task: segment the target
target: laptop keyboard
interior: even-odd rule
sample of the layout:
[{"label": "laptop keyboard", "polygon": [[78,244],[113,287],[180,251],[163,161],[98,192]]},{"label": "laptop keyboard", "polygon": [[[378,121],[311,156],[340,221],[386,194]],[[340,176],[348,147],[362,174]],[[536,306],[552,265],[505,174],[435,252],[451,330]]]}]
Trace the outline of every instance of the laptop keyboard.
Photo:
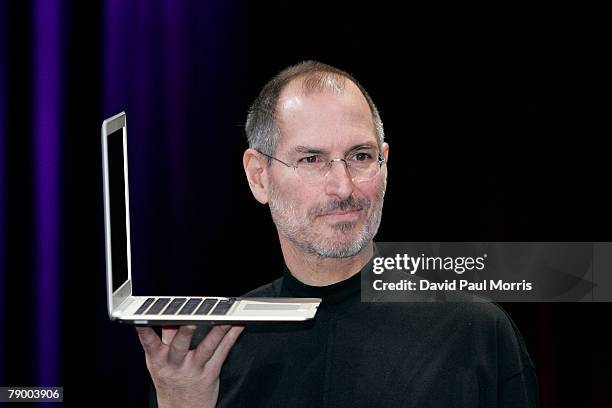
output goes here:
[{"label": "laptop keyboard", "polygon": [[224,315],[227,313],[234,302],[234,299],[230,299],[226,300],[221,300],[219,301],[214,309],[211,313],[211,315]]},{"label": "laptop keyboard", "polygon": [[172,315],[176,314],[179,309],[183,306],[187,299],[185,298],[174,298],[170,303],[168,307],[164,310],[162,314],[167,315]]},{"label": "laptop keyboard", "polygon": [[170,301],[170,298],[158,298],[148,310],[146,313],[151,314],[159,314]]},{"label": "laptop keyboard", "polygon": [[235,298],[224,299],[208,298],[188,298],[184,297],[176,298],[155,298],[151,297],[146,299],[134,314],[161,315],[226,315],[236,300]]},{"label": "laptop keyboard", "polygon": [[195,312],[196,315],[207,315],[215,304],[217,303],[217,299],[205,299]]},{"label": "laptop keyboard", "polygon": [[143,314],[155,300],[154,298],[148,298],[140,307],[136,312],[136,314]]},{"label": "laptop keyboard", "polygon": [[181,315],[189,315],[193,313],[193,312],[200,303],[202,300],[202,298],[190,298],[186,303],[184,307],[180,310],[178,314]]}]

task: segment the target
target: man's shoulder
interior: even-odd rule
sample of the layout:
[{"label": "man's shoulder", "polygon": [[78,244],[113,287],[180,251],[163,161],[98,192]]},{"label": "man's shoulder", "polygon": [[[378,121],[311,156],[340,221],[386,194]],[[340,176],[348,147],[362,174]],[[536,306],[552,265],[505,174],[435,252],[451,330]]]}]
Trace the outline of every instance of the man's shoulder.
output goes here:
[{"label": "man's shoulder", "polygon": [[283,278],[281,277],[267,284],[263,285],[248,292],[241,296],[243,297],[276,297],[280,296],[281,287]]},{"label": "man's shoulder", "polygon": [[510,334],[518,332],[517,328],[507,311],[497,303],[473,294],[457,293],[446,293],[442,298],[427,297],[420,301],[413,302],[410,297],[403,303],[399,297],[392,303],[382,303],[381,308],[388,308],[389,315],[395,314],[402,320],[415,317],[424,324],[433,324],[437,322],[445,321],[451,324],[464,324],[482,332],[486,332],[499,335]]},{"label": "man's shoulder", "polygon": [[442,303],[446,304],[449,308],[469,322],[486,326],[502,327],[505,329],[516,329],[510,316],[504,308],[496,302],[477,295],[464,293],[453,293],[446,298]]},{"label": "man's shoulder", "polygon": [[481,321],[484,323],[496,323],[500,321],[504,321],[509,319],[509,316],[506,312],[500,305],[493,301],[475,294],[460,292],[447,293],[444,302],[458,306],[457,309],[468,317],[477,321]]},{"label": "man's shoulder", "polygon": [[501,359],[500,364],[506,367],[506,371],[521,370],[527,367],[534,368],[535,366],[529,355],[525,342],[516,324],[507,311],[497,302],[481,300],[479,301],[469,301],[458,303],[456,309],[464,322],[471,326],[471,332],[476,333],[482,338],[493,337]]}]

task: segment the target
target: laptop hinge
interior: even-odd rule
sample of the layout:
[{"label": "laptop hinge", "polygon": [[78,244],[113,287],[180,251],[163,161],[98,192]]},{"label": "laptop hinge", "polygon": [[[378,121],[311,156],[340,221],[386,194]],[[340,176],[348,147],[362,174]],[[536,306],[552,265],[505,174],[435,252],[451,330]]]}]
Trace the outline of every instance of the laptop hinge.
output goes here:
[{"label": "laptop hinge", "polygon": [[125,310],[127,310],[130,305],[136,300],[133,296],[129,296],[122,301],[120,305],[118,305],[117,310],[115,314],[117,316],[121,316]]}]

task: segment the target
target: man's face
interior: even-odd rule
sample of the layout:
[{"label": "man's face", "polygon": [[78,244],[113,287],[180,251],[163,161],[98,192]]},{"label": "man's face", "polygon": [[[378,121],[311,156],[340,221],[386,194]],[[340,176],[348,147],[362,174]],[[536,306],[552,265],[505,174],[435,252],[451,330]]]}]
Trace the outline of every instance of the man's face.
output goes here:
[{"label": "man's face", "polygon": [[[386,165],[372,179],[365,181],[353,179],[342,161],[333,162],[328,174],[307,181],[295,170],[274,161],[269,169],[270,183],[269,205],[273,219],[280,234],[293,243],[299,250],[327,258],[343,258],[356,255],[370,242],[377,232],[380,222],[386,186]],[[292,165],[311,156],[323,159],[347,158],[362,150],[352,148],[356,146],[369,145],[369,152],[376,156],[379,152],[385,159],[389,147],[384,144],[380,153],[368,103],[355,84],[348,80],[343,94],[337,94],[327,90],[305,96],[298,81],[294,81],[285,88],[280,96],[277,114],[281,137],[274,156]]]}]

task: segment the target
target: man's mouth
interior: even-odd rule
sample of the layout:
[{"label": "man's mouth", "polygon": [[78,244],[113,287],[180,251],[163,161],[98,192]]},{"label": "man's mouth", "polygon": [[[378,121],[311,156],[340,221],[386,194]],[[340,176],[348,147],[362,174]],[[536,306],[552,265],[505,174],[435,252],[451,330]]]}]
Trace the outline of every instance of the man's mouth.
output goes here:
[{"label": "man's mouth", "polygon": [[358,219],[362,210],[360,207],[356,209],[333,211],[319,215],[324,219],[331,222],[345,222],[354,221]]}]

